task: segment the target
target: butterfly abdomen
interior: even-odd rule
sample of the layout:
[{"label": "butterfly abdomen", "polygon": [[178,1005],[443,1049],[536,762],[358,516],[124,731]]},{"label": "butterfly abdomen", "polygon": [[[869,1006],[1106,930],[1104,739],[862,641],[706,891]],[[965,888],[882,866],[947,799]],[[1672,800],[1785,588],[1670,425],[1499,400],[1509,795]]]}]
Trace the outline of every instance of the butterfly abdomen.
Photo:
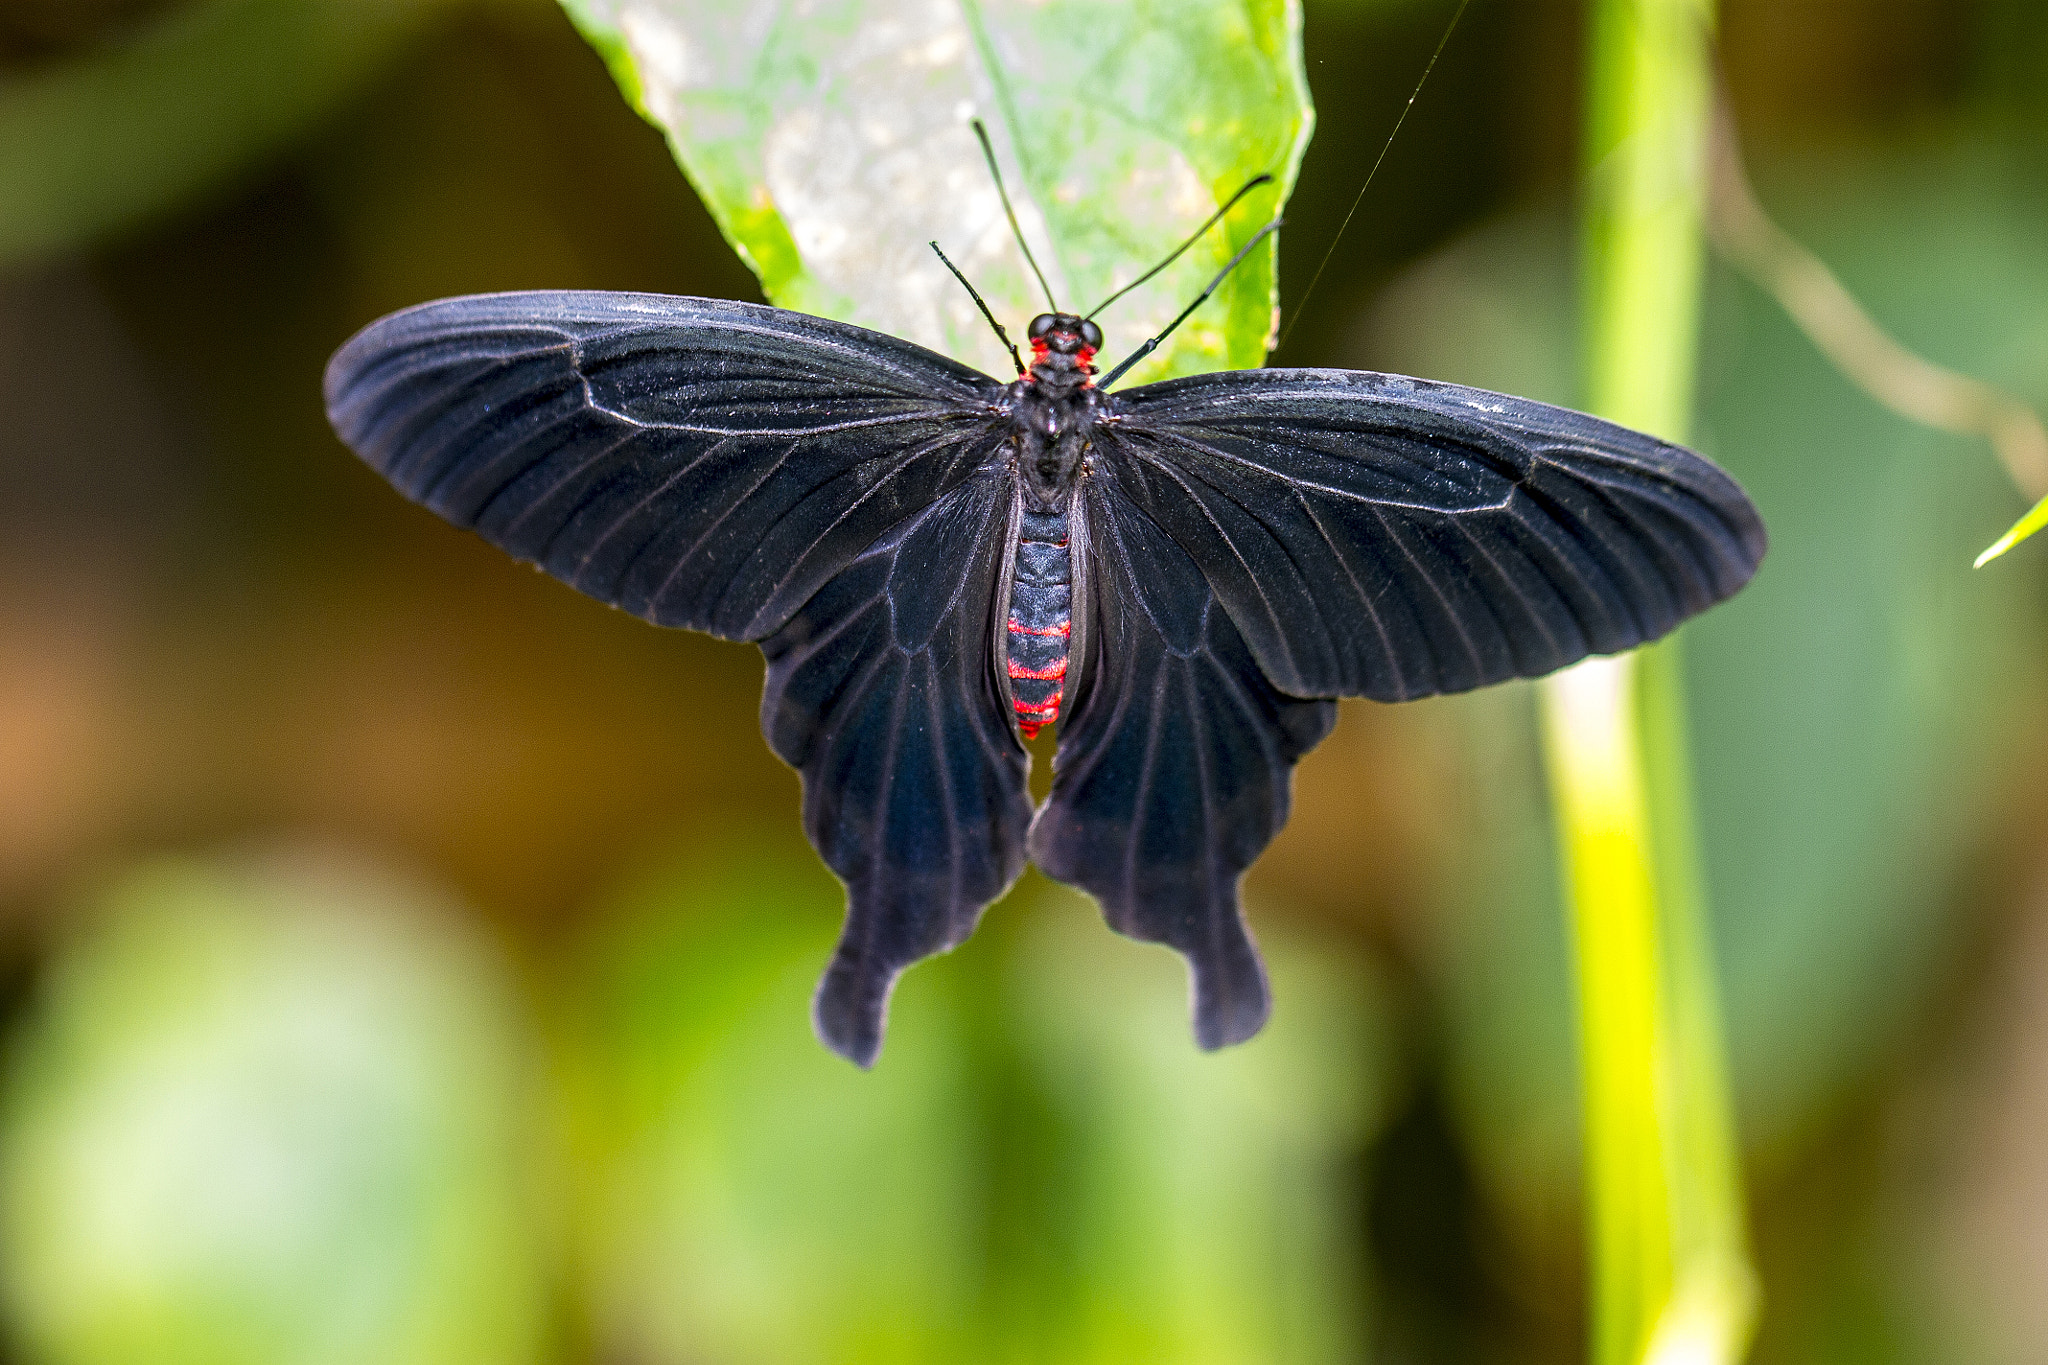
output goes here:
[{"label": "butterfly abdomen", "polygon": [[1066,515],[1023,511],[1007,623],[1007,669],[1018,726],[1025,739],[1035,736],[1040,728],[1058,719],[1067,669],[1071,622],[1071,568]]}]

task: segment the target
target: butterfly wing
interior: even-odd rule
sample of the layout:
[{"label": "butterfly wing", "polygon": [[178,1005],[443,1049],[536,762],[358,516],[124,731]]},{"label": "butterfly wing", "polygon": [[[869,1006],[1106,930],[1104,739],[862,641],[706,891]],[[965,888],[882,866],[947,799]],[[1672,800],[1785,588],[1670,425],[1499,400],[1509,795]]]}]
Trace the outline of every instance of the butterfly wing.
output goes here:
[{"label": "butterfly wing", "polygon": [[1328,732],[1335,719],[1334,702],[1288,697],[1271,685],[1197,562],[1130,500],[1115,470],[1099,465],[1097,474],[1081,484],[1074,539],[1086,642],[1068,718],[1063,722],[1050,796],[1030,830],[1030,856],[1047,874],[1087,890],[1100,901],[1110,926],[1131,937],[1168,944],[1186,955],[1192,971],[1196,1041],[1211,1049],[1250,1038],[1270,1010],[1266,977],[1239,910],[1238,880],[1287,819],[1292,765]]},{"label": "butterfly wing", "polygon": [[993,611],[1008,545],[1010,502],[1000,384],[906,341],[781,310],[724,301],[608,293],[526,293],[449,299],[374,322],[338,351],[326,374],[329,416],[343,438],[410,497],[589,594],[662,624],[760,642],[770,664],[761,722],[773,750],[803,774],[806,833],[850,891],[846,931],[816,999],[815,1023],[829,1046],[865,1066],[877,1055],[890,985],[909,962],[958,943],[1019,872],[1029,812],[1024,753],[995,694]]},{"label": "butterfly wing", "polygon": [[1009,551],[1012,489],[1000,449],[992,449],[989,466],[866,549],[761,645],[770,662],[761,723],[775,752],[804,775],[804,828],[821,855],[847,885],[850,903],[844,933],[813,1004],[818,1033],[835,1050],[866,1067],[879,1052],[889,991],[905,966],[960,943],[1020,872],[1031,811],[1026,785],[1027,759],[998,694],[992,643],[997,637],[997,593]]},{"label": "butterfly wing", "polygon": [[1574,411],[1458,386],[1355,371],[1260,370],[1190,376],[1118,394],[1095,457],[1134,504],[1197,562],[1272,683],[1294,697],[1361,695],[1391,702],[1546,673],[1589,654],[1618,652],[1653,639],[1744,585],[1766,548],[1762,522],[1741,489],[1720,469],[1692,452]]},{"label": "butterfly wing", "polygon": [[1209,1048],[1251,1037],[1267,1016],[1267,984],[1237,907],[1238,879],[1286,820],[1292,764],[1329,731],[1337,695],[1400,700],[1548,672],[1590,653],[1619,651],[1652,639],[1746,583],[1765,550],[1762,524],[1740,488],[1694,453],[1578,413],[1483,391],[1352,371],[1247,371],[1187,377],[1115,395],[1096,434],[1081,499],[1089,641],[1056,763],[1052,795],[1030,832],[1031,857],[1050,874],[1091,891],[1120,932],[1177,947],[1191,961],[1197,1041]]},{"label": "butterfly wing", "polygon": [[338,350],[325,376],[329,417],[341,437],[409,497],[592,596],[657,622],[750,641],[766,637],[884,532],[974,475],[1003,390],[994,380],[903,340],[787,311],[731,301],[601,292],[536,292],[452,298],[388,315]]}]

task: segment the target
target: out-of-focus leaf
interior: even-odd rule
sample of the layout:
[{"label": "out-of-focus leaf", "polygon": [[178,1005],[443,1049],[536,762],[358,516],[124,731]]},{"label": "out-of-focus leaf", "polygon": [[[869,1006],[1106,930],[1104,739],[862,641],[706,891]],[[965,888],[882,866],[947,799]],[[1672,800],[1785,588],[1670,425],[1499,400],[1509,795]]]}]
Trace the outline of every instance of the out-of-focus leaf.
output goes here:
[{"label": "out-of-focus leaf", "polygon": [[855,1070],[813,1038],[808,1003],[840,918],[842,892],[801,848],[745,841],[647,879],[615,904],[577,972],[566,1018],[575,1130],[585,1175],[581,1204],[599,1349],[612,1358],[665,1362],[962,1361],[978,1283],[976,1128],[958,1010],[943,964],[907,974],[891,1006],[889,1045],[872,1073]]},{"label": "out-of-focus leaf", "polygon": [[287,143],[340,103],[452,0],[200,0],[180,6],[132,40],[71,64],[0,83],[0,266],[83,248],[217,186]]},{"label": "out-of-focus leaf", "polygon": [[1032,1228],[1048,1291],[1004,1336],[1021,1359],[1114,1365],[1137,1360],[1232,1365],[1245,1361],[1336,1362],[1363,1358],[1366,1306],[1360,1294],[1359,1157],[1379,1122],[1386,1097],[1387,1024],[1374,980],[1353,959],[1273,934],[1264,935],[1276,1004],[1269,1028],[1249,1044],[1206,1055],[1189,1045],[1186,969],[1176,954],[1108,936],[1091,901],[1048,887],[1038,925],[1014,965],[1015,1046],[1050,1129],[1067,1141],[1022,1155],[1038,1205]]},{"label": "out-of-focus leaf", "polygon": [[[1794,1139],[1898,1034],[1956,942],[1945,898],[2004,775],[2002,738],[2016,704],[2043,686],[2026,574],[1971,575],[1967,558],[2010,513],[2011,491],[1977,442],[1922,430],[1881,410],[1837,376],[1769,300],[1724,277],[1709,300],[1698,444],[1744,481],[1772,529],[1772,551],[1751,588],[1686,628],[1699,812],[1741,1118],[1751,1139],[1775,1147]],[[1844,160],[1762,176],[1764,194],[1895,335],[1919,352],[2039,400],[2048,377],[2048,256],[2036,227],[2048,209],[1991,158],[1966,146],[1935,146],[1909,161]],[[1570,997],[1547,854],[1531,835],[1543,822],[1526,730],[1502,723],[1502,698],[1464,700],[1499,810],[1472,842],[1485,856],[1468,870],[1469,907],[1442,938],[1466,1121],[1501,1188],[1550,1200],[1571,1171]],[[1524,215],[1486,230],[1424,266],[1389,298],[1368,363],[1570,402],[1570,248],[1561,216]]]},{"label": "out-of-focus leaf", "polygon": [[[730,0],[563,0],[637,107],[662,129],[706,204],[776,304],[897,334],[1007,377],[1011,364],[974,304],[926,246],[936,238],[1014,334],[1046,305],[1015,244],[968,121],[978,115],[988,124],[1027,238],[1063,307],[1088,309],[1153,265],[1253,175],[1270,171],[1279,183],[1254,193],[1201,245],[1104,316],[1108,361],[1119,359],[1177,314],[1289,192],[1313,122],[1301,57],[1299,0],[1048,0],[1028,5],[936,0],[832,0],[797,8]],[[1262,363],[1274,315],[1276,250],[1259,249],[1169,344],[1132,372],[1129,382]]]},{"label": "out-of-focus leaf", "polygon": [[1440,11],[1447,14],[1454,0],[1308,0],[1311,22],[1340,17],[1406,18],[1416,11],[1431,13]]},{"label": "out-of-focus leaf", "polygon": [[1115,939],[1080,899],[1033,882],[958,952],[906,975],[893,1002],[889,1044],[872,1074],[850,1068],[811,1037],[807,1005],[840,912],[840,891],[800,845],[740,839],[705,847],[622,897],[582,959],[564,1017],[596,1349],[631,1360],[789,1362],[1014,1360],[1204,1362],[1353,1360],[1361,1340],[1352,1174],[1377,1113],[1383,1042],[1369,981],[1325,955],[1269,944],[1280,1004],[1268,1033],[1244,1048],[1202,1055],[1189,1040],[1184,967],[1172,953]]},{"label": "out-of-focus leaf", "polygon": [[100,926],[59,959],[47,988],[10,1050],[4,1106],[4,1281],[8,1312],[32,1359],[76,1365],[494,1362],[535,1360],[543,1334],[532,1171],[522,1141],[532,1110],[501,968],[413,895],[348,869],[168,864],[132,876],[105,899]]}]

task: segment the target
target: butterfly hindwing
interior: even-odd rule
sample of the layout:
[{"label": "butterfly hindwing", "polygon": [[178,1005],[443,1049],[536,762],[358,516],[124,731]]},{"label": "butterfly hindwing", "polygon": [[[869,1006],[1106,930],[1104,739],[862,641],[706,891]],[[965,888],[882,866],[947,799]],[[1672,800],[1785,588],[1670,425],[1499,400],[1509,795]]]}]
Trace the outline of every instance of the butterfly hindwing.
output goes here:
[{"label": "butterfly hindwing", "polygon": [[993,653],[1002,569],[1010,549],[1011,484],[998,455],[991,467],[942,497],[860,554],[761,645],[769,663],[761,725],[776,753],[804,775],[804,828],[823,858],[848,887],[848,916],[839,948],[818,990],[814,1012],[819,1033],[834,1049],[865,1067],[879,1050],[890,988],[905,966],[960,943],[1020,872],[1031,813],[1026,786],[1027,760],[998,694]]},{"label": "butterfly hindwing", "polygon": [[395,313],[362,330],[331,361],[325,382],[330,419],[345,440],[411,498],[591,595],[657,622],[744,640],[766,637],[879,535],[975,474],[1003,389],[993,380],[911,343],[822,319],[746,303],[623,293],[544,292],[452,298]]},{"label": "butterfly hindwing", "polygon": [[1568,409],[1452,385],[1353,371],[1264,370],[1195,375],[1120,393],[1095,461],[1199,564],[1274,685],[1295,696],[1362,695],[1390,702],[1546,673],[1591,653],[1614,653],[1656,638],[1746,583],[1764,552],[1763,525],[1740,488],[1713,464],[1686,450]]},{"label": "butterfly hindwing", "polygon": [[1030,831],[1031,858],[1048,874],[1093,893],[1112,927],[1133,938],[1169,944],[1187,956],[1193,980],[1195,1035],[1205,1049],[1241,1041],[1257,1032],[1270,1009],[1265,973],[1239,913],[1238,880],[1287,819],[1292,767],[1334,724],[1335,703],[1287,697],[1271,686],[1198,564],[1130,501],[1106,468],[1076,491],[1084,590],[1087,648],[1061,734],[1050,797]]}]

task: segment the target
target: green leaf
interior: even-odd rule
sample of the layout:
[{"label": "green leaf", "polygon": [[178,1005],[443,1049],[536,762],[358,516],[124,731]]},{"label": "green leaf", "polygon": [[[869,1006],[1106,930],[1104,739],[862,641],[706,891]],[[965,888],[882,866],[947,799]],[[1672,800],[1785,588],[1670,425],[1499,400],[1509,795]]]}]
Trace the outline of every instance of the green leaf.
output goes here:
[{"label": "green leaf", "polygon": [[908,975],[893,996],[888,1047],[872,1073],[853,1068],[816,1042],[808,1008],[820,966],[829,956],[844,897],[827,872],[792,839],[728,833],[716,846],[646,876],[592,918],[598,927],[568,973],[560,1031],[582,1189],[578,1210],[598,1356],[654,1362],[724,1360],[790,1365],[811,1361],[911,1361],[979,1358],[965,1349],[974,1300],[977,1244],[975,1109],[950,974],[932,965]]},{"label": "green leaf", "polygon": [[[739,0],[562,0],[637,108],[668,135],[672,149],[720,226],[775,303],[906,337],[1002,376],[1011,364],[974,304],[927,247],[937,239],[1013,332],[1046,306],[1014,242],[969,122],[987,122],[1026,235],[1062,307],[1089,308],[1154,264],[1256,173],[1271,172],[1279,183],[1253,193],[1198,247],[1104,315],[1112,362],[1167,324],[1287,197],[1312,128],[1296,0],[1149,0],[1110,8],[1089,0],[908,6],[889,0],[831,0],[799,10]],[[1262,363],[1274,320],[1277,248],[1260,248],[1162,349],[1132,372],[1130,382]]]},{"label": "green leaf", "polygon": [[515,1023],[505,971],[422,898],[351,869],[281,862],[258,865],[160,864],[128,878],[96,907],[100,927],[63,954],[9,1050],[0,1138],[4,1290],[24,1358],[67,1365],[274,1365],[278,1362],[525,1362],[539,1358],[546,1327],[527,1129],[535,1097],[522,1078],[531,1056]]},{"label": "green leaf", "polygon": [[1364,1359],[1367,1310],[1356,1269],[1367,1257],[1354,1211],[1364,1205],[1358,1163],[1389,1109],[1392,1024],[1383,982],[1335,943],[1289,936],[1252,906],[1276,1001],[1273,1019],[1257,1040],[1213,1054],[1189,1044],[1186,965],[1168,949],[1109,936],[1092,900],[1047,886],[1014,960],[1008,1033],[1021,1072],[1037,1099],[1042,1130],[1012,1140],[1017,1183],[1031,1192],[1033,1253],[1012,1262],[1038,1270],[1044,1289],[1002,1334],[1019,1359],[1098,1365],[1135,1361],[1206,1365],[1275,1360],[1300,1365]]},{"label": "green leaf", "polygon": [[641,1361],[886,1362],[1041,1360],[1209,1365],[1356,1360],[1362,1350],[1356,1163],[1385,1109],[1389,1024],[1379,983],[1332,944],[1302,945],[1261,927],[1279,1002],[1271,1027],[1250,1045],[1205,1055],[1189,1042],[1185,965],[1167,949],[1116,939],[1087,900],[1032,878],[958,951],[906,974],[893,998],[888,1045],[872,1073],[851,1068],[812,1037],[807,1005],[839,920],[844,894],[795,836],[699,830],[678,861],[653,869],[599,914],[567,977],[559,1027],[582,1197],[577,1207],[596,1355]]}]

